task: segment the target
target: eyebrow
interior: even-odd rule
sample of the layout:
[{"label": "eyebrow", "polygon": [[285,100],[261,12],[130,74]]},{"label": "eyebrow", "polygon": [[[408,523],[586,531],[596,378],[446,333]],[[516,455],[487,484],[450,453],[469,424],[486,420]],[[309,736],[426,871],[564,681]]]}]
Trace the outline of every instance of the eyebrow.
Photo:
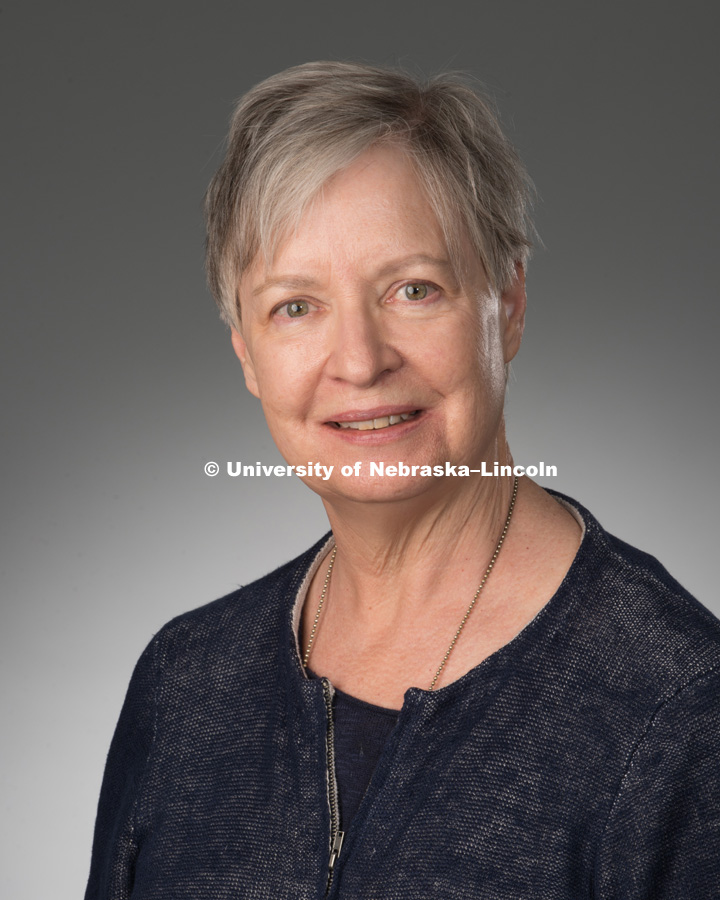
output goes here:
[{"label": "eyebrow", "polygon": [[300,276],[287,275],[270,278],[265,281],[251,292],[253,296],[257,296],[272,287],[285,287],[291,289],[298,289],[309,288],[317,286],[317,282],[313,279]]},{"label": "eyebrow", "polygon": [[[388,262],[377,271],[373,280],[386,277],[409,265],[428,264],[446,270],[450,273],[454,272],[450,260],[431,256],[427,254],[418,253]],[[318,283],[315,279],[293,275],[281,275],[267,279],[252,291],[252,295],[256,296],[273,287],[282,287],[290,289],[305,289],[317,287]]]}]

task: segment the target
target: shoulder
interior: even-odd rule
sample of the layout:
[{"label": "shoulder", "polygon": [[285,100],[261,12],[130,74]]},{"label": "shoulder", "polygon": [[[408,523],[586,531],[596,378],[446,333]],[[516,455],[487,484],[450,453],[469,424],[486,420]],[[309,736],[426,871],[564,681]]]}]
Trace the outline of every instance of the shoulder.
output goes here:
[{"label": "shoulder", "polygon": [[720,670],[716,669],[693,678],[655,710],[628,757],[600,837],[595,863],[594,886],[598,897],[714,897],[720,874],[720,831],[718,824],[720,793]]},{"label": "shoulder", "polygon": [[277,646],[278,639],[286,629],[290,632],[290,622],[294,600],[312,563],[329,537],[327,533],[305,552],[259,579],[211,602],[177,616],[164,625],[151,641],[148,650],[153,653],[158,671],[169,668],[194,669],[198,666],[206,669],[217,661],[261,659],[268,657],[268,649]]},{"label": "shoulder", "polygon": [[622,686],[645,695],[646,700],[660,703],[670,699],[685,687],[708,673],[720,671],[720,620],[705,606],[680,585],[657,559],[607,532],[587,509],[571,498],[552,492],[554,496],[575,509],[582,519],[585,531],[581,547],[566,580],[568,590],[575,593],[575,604],[582,615],[577,616],[577,627],[585,629],[584,649],[602,674],[618,688]]}]

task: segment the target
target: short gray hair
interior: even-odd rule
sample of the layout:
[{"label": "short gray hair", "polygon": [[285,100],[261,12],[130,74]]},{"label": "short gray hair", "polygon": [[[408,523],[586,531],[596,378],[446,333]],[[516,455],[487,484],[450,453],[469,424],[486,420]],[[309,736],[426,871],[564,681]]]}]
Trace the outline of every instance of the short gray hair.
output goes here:
[{"label": "short gray hair", "polygon": [[208,190],[206,204],[208,281],[225,322],[237,328],[240,318],[237,291],[241,277],[260,251],[270,260],[281,238],[299,224],[304,209],[331,176],[344,169],[374,144],[395,144],[406,152],[428,194],[457,272],[462,272],[461,241],[466,234],[483,263],[492,287],[502,292],[516,276],[516,266],[526,264],[531,246],[532,225],[528,216],[533,187],[519,157],[501,129],[491,103],[462,76],[444,73],[422,82],[403,70],[343,62],[314,62],[292,67],[261,82],[240,99],[232,116],[226,155]]}]

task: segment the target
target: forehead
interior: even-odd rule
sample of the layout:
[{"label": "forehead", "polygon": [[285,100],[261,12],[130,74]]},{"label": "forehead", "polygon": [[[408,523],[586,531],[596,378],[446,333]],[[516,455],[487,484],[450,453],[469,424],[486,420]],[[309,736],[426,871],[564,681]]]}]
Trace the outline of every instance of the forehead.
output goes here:
[{"label": "forehead", "polygon": [[296,229],[283,237],[271,259],[265,259],[261,254],[245,275],[252,289],[277,273],[310,274],[317,276],[323,271],[369,273],[381,269],[388,260],[408,256],[448,259],[442,230],[426,192],[405,153],[398,147],[371,147],[348,167],[330,178],[306,208]]}]

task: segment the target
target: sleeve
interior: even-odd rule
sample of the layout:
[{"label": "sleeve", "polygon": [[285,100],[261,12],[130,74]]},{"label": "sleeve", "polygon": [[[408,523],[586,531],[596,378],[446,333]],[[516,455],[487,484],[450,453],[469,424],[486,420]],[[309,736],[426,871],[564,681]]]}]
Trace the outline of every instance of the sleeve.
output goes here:
[{"label": "sleeve", "polygon": [[610,813],[600,844],[596,864],[593,897],[597,900],[707,900],[720,897],[720,671],[715,670],[696,678],[657,710],[647,732],[633,754]]},{"label": "sleeve", "polygon": [[84,900],[127,900],[132,893],[137,842],[135,827],[135,814],[154,737],[156,684],[155,645],[155,640],[146,649],[135,667],[108,754],[100,795],[94,835],[90,874]]}]

